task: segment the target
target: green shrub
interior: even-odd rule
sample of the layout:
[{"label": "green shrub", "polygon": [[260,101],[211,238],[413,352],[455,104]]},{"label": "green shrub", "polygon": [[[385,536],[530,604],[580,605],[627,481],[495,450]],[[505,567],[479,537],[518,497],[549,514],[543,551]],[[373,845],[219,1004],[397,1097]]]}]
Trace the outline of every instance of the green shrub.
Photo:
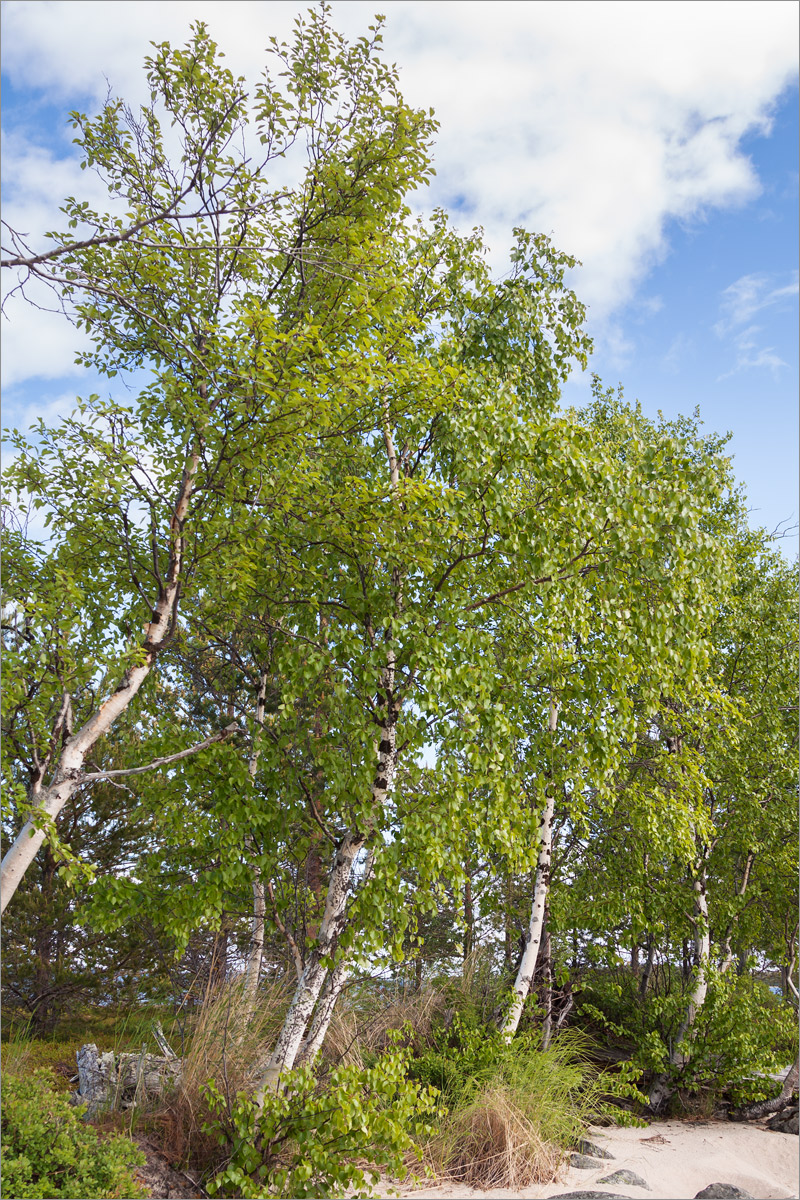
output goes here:
[{"label": "green shrub", "polygon": [[104,1198],[143,1198],[148,1194],[131,1173],[130,1166],[144,1164],[144,1156],[128,1138],[118,1135],[100,1138],[96,1130],[82,1122],[83,1107],[71,1107],[67,1098],[54,1092],[52,1075],[45,1071],[37,1071],[26,1077],[7,1076],[4,1080],[2,1118],[2,1171],[4,1195],[15,1200],[70,1198],[77,1200],[92,1200]]},{"label": "green shrub", "polygon": [[631,1067],[657,1074],[664,1071],[674,1088],[693,1094],[704,1092],[719,1099],[727,1091],[736,1105],[764,1098],[774,1093],[773,1082],[762,1075],[778,1071],[796,1056],[796,1017],[793,1009],[779,1000],[764,983],[747,975],[721,974],[711,968],[707,995],[684,1047],[684,1064],[669,1066],[670,1048],[686,1014],[688,997],[684,989],[673,985],[667,991],[650,991],[644,1004],[638,996],[634,980],[594,977],[583,987],[579,1011],[597,1029],[603,1030],[610,1040],[626,1044],[631,1050]]},{"label": "green shrub", "polygon": [[333,1069],[326,1079],[318,1079],[307,1066],[285,1075],[280,1093],[267,1095],[260,1112],[251,1096],[240,1092],[230,1107],[214,1083],[207,1085],[205,1095],[215,1119],[204,1126],[229,1152],[228,1164],[207,1188],[212,1195],[246,1196],[251,1200],[288,1196],[298,1200],[343,1196],[347,1190],[352,1197],[370,1196],[368,1175],[375,1184],[381,1167],[402,1178],[407,1154],[414,1151],[414,1137],[432,1133],[428,1121],[436,1109],[434,1093],[407,1080],[408,1051],[394,1050],[382,1056],[372,1067],[344,1066]]},{"label": "green shrub", "polygon": [[506,1056],[506,1046],[498,1030],[481,1024],[474,1012],[462,1009],[451,1013],[448,1020],[438,1017],[433,1023],[430,1035],[431,1045],[414,1056],[409,1065],[409,1076],[421,1084],[435,1088],[448,1108],[463,1103],[465,1092],[480,1078],[492,1073],[500,1060]]}]

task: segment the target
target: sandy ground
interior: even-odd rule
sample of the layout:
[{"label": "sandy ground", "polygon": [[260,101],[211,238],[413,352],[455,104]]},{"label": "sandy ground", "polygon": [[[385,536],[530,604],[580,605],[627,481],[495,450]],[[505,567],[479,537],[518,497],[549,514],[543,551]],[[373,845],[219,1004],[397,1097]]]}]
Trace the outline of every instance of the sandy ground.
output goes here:
[{"label": "sandy ground", "polygon": [[[759,1125],[728,1122],[670,1122],[654,1122],[647,1128],[590,1128],[586,1138],[613,1154],[613,1161],[605,1161],[600,1169],[585,1170],[566,1166],[557,1182],[521,1190],[493,1189],[485,1192],[456,1185],[403,1187],[399,1195],[417,1200],[436,1198],[447,1200],[535,1200],[575,1191],[593,1190],[624,1196],[664,1200],[689,1200],[708,1185],[718,1182],[736,1185],[759,1200],[785,1200],[799,1195],[798,1137],[774,1132]],[[634,1171],[647,1182],[649,1189],[618,1183],[600,1183],[603,1177],[623,1168]]]}]

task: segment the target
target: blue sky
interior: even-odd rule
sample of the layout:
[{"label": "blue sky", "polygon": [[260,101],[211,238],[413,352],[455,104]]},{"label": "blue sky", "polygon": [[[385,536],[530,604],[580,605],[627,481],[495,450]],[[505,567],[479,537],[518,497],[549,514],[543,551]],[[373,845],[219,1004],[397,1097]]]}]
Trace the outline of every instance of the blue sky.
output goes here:
[{"label": "blue sky", "polygon": [[[385,44],[410,102],[435,108],[441,124],[434,183],[414,200],[420,212],[442,204],[463,227],[484,226],[494,268],[502,274],[514,224],[550,233],[559,247],[582,258],[573,286],[588,305],[596,352],[591,368],[650,412],[691,413],[697,405],[709,429],[731,430],[736,473],[745,486],[755,523],[771,528],[798,519],[797,203],[798,179],[797,7],[792,0],[698,0],[518,0],[488,4],[480,0],[333,0],[334,22],[351,37],[364,32],[376,6],[387,14]],[[141,62],[151,40],[184,41],[191,20],[205,19],[233,69],[254,77],[269,35],[286,36],[302,5],[280,0],[119,0],[113,5],[81,0],[5,0],[2,38],[5,220],[30,232],[34,245],[45,230],[59,226],[57,207],[67,193],[91,195],[92,179],[79,171],[65,115],[71,108],[94,112],[111,89],[135,103],[144,98]],[[54,420],[97,384],[71,365],[78,339],[64,319],[10,300],[4,325],[4,424],[25,424],[38,414]],[[588,376],[570,382],[564,399],[577,403],[588,394]]]}]

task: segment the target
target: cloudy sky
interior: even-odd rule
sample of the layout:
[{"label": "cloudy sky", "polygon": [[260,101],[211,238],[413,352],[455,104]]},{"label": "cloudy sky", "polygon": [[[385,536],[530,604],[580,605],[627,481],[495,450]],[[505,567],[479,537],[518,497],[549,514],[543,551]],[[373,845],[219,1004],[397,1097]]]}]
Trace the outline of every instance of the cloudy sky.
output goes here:
[{"label": "cloudy sky", "polygon": [[[435,181],[414,203],[422,209],[443,205],[463,229],[483,225],[496,271],[502,274],[514,224],[551,234],[558,246],[583,260],[572,284],[588,307],[596,351],[591,368],[654,414],[699,411],[710,429],[731,430],[737,475],[745,485],[755,525],[797,521],[797,391],[798,9],[793,0],[557,0],[388,0],[333,0],[333,20],[349,37],[364,33],[375,10],[386,13],[386,54],[398,63],[407,100],[434,109],[440,122]],[[96,112],[110,89],[134,104],[145,99],[141,64],[151,41],[185,41],[191,20],[204,19],[234,70],[253,79],[262,67],[268,36],[285,37],[305,4],[274,0],[8,0],[2,6],[4,219],[34,235],[58,226],[57,207],[65,195],[89,195],[72,143],[68,111]],[[69,410],[77,393],[91,390],[73,363],[77,335],[64,320],[11,300],[3,330],[4,423],[18,425]],[[588,396],[588,375],[569,383],[565,399],[574,403]]]}]

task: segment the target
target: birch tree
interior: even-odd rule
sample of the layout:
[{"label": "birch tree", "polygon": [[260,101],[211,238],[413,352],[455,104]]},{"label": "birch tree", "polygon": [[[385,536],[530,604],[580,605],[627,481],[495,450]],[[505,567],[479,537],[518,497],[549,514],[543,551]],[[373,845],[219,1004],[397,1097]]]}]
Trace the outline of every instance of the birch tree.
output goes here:
[{"label": "birch tree", "polygon": [[[98,775],[85,767],[94,748],[131,704],[180,629],[180,596],[203,589],[233,537],[238,506],[257,503],[264,511],[306,485],[307,431],[313,422],[313,443],[341,427],[330,375],[348,342],[352,317],[371,301],[375,232],[401,205],[403,194],[426,178],[431,118],[402,104],[394,74],[377,55],[378,29],[350,47],[328,27],[325,7],[297,25],[292,44],[270,48],[281,75],[259,80],[251,92],[228,71],[201,23],[183,51],[160,45],[145,62],[152,103],[135,116],[122,101],[111,101],[96,119],[73,114],[85,166],[97,170],[125,214],[96,213],[72,197],[62,207],[71,229],[116,230],[115,236],[54,236],[60,250],[52,279],[92,341],[83,361],[109,376],[148,369],[155,377],[132,404],[91,396],[61,428],[12,437],[17,454],[6,482],[21,514],[45,510],[50,545],[35,547],[49,590],[30,593],[22,581],[9,580],[9,639],[21,693],[8,696],[10,728],[30,779],[25,800],[18,796],[21,827],[3,862],[3,906],[76,790]],[[277,187],[272,180],[276,164],[302,145],[308,154],[294,182]],[[61,614],[56,646],[39,662],[53,612]],[[198,751],[231,732],[218,727],[198,743],[162,757]],[[96,631],[91,656],[77,628],[87,623]]]}]

